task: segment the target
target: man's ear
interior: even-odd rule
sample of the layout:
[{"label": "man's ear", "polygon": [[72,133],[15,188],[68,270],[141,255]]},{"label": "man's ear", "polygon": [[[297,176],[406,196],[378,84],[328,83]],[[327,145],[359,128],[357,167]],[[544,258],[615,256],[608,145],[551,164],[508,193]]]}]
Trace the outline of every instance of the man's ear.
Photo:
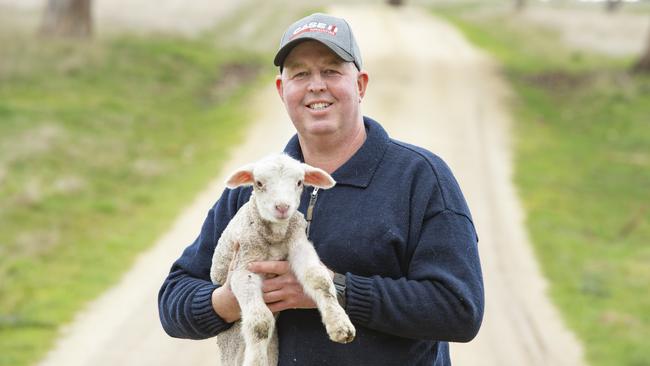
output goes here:
[{"label": "man's ear", "polygon": [[283,87],[282,76],[281,74],[276,76],[276,82],[275,80],[276,86],[276,88],[281,99],[283,99]]},{"label": "man's ear", "polygon": [[333,187],[336,183],[334,179],[326,172],[322,170],[303,163],[303,167],[305,172],[304,184],[323,189],[328,189]]},{"label": "man's ear", "polygon": [[254,164],[249,164],[240,168],[236,171],[232,173],[226,182],[226,186],[231,189],[237,188],[238,186],[252,185],[254,180],[253,172]]},{"label": "man's ear", "polygon": [[369,77],[368,73],[364,70],[362,70],[358,73],[357,78],[357,83],[358,91],[360,99],[362,99],[365,95],[367,88],[368,83],[369,81]]}]

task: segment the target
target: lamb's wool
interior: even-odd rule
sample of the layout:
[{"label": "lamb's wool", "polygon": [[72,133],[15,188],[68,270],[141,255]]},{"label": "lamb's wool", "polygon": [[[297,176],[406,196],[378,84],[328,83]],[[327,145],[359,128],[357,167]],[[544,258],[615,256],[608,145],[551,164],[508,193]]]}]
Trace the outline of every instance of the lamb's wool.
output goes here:
[{"label": "lamb's wool", "polygon": [[[242,321],[236,322],[234,326],[218,335],[217,340],[221,365],[277,365],[278,353],[278,340],[273,317],[261,298],[261,276],[246,271],[247,264],[254,261],[271,260],[290,260],[292,269],[308,294],[315,300],[321,312],[326,329],[332,340],[342,343],[350,342],[354,336],[355,330],[345,312],[338,304],[333,284],[326,269],[320,262],[305,233],[306,223],[303,214],[297,211],[306,169],[311,174],[324,175],[326,184],[320,188],[330,188],[335,183],[327,173],[300,163],[283,154],[261,160],[262,166],[249,165],[234,173],[228,181],[256,185],[256,190],[247,203],[241,207],[223,232],[213,255],[211,279],[216,285],[225,283],[229,269],[234,268],[230,283],[242,309]],[[283,196],[284,202],[293,200],[285,195],[295,195],[294,204],[287,204],[291,216],[285,220],[266,220],[257,199],[265,200],[267,205],[278,207],[273,200],[273,195]],[[255,171],[263,176],[264,184],[255,178]],[[290,179],[286,179],[286,175],[299,178],[298,184]],[[235,258],[235,245],[239,248]]]}]

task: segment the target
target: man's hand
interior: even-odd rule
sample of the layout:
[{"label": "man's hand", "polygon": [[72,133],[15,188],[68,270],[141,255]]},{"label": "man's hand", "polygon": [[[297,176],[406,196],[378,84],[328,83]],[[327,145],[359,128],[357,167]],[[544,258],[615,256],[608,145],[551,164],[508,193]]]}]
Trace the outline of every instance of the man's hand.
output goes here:
[{"label": "man's hand", "polygon": [[269,309],[274,313],[288,309],[303,309],[316,308],[316,305],[312,299],[304,293],[302,285],[298,281],[290,267],[289,262],[285,261],[262,261],[250,263],[248,269],[253,272],[263,275],[268,278],[263,283],[262,289],[263,293],[263,298]]},{"label": "man's hand", "polygon": [[212,299],[212,305],[216,313],[224,320],[229,323],[235,322],[241,318],[241,310],[238,302],[234,294],[231,289],[230,284],[231,274],[238,260],[239,248],[239,244],[235,243],[235,252],[229,266],[227,278],[223,285],[213,291],[211,299]]}]

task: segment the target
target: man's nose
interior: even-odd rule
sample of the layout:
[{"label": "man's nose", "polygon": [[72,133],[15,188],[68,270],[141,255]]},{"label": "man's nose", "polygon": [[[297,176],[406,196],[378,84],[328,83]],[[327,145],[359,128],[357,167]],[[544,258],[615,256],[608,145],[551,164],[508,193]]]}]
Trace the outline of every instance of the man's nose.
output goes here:
[{"label": "man's nose", "polygon": [[327,87],[325,82],[321,76],[317,74],[311,78],[308,86],[308,90],[311,92],[320,92],[325,91]]}]

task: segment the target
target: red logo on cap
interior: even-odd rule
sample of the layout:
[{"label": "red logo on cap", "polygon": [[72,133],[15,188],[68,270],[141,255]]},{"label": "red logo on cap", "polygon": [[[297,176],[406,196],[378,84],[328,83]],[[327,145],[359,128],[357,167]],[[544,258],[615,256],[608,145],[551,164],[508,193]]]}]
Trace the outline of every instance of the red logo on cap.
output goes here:
[{"label": "red logo on cap", "polygon": [[337,28],[336,25],[330,25],[323,23],[314,22],[310,22],[299,27],[294,31],[290,39],[292,39],[303,33],[310,32],[317,32],[330,34],[331,36],[335,36],[337,32]]}]

